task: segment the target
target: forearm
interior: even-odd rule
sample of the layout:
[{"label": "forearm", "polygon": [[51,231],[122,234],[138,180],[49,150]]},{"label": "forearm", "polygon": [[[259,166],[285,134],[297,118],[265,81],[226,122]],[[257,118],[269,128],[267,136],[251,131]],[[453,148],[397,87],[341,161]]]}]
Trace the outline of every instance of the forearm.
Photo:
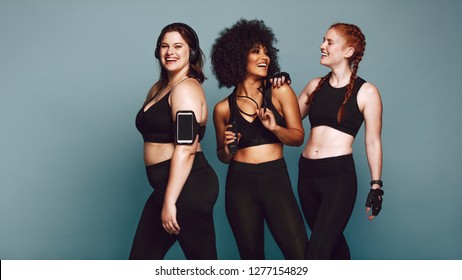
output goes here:
[{"label": "forearm", "polygon": [[299,146],[303,144],[304,138],[304,130],[302,130],[294,128],[285,128],[279,125],[272,131],[284,145],[293,146]]},{"label": "forearm", "polygon": [[370,171],[371,175],[371,180],[381,180],[382,170],[382,144],[380,139],[375,140],[367,142],[366,145],[366,152]]},{"label": "forearm", "polygon": [[229,163],[233,157],[234,156],[226,152],[224,148],[220,148],[222,149],[217,150],[217,156],[220,161],[225,164],[229,164]]},{"label": "forearm", "polygon": [[164,204],[175,204],[182,190],[185,183],[191,172],[195,156],[195,153],[184,149],[176,149],[172,157],[170,169],[170,173],[168,182],[164,198]]}]

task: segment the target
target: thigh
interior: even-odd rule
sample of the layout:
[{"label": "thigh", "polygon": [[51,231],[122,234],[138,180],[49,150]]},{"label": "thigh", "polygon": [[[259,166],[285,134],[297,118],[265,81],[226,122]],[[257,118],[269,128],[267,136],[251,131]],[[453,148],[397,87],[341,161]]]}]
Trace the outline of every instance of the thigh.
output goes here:
[{"label": "thigh", "polygon": [[308,254],[308,258],[323,259],[330,259],[334,250],[343,236],[343,232],[350,218],[355,203],[356,193],[356,178],[355,174],[344,173],[333,178],[323,178],[315,181],[315,188],[322,188],[323,194],[313,225],[311,226],[312,232]]},{"label": "thigh", "polygon": [[256,189],[256,178],[255,174],[246,172],[241,172],[230,169],[227,176],[225,199],[226,214],[235,238],[242,259],[264,259],[264,222],[263,215],[258,200],[258,193]]},{"label": "thigh", "polygon": [[316,218],[320,207],[321,199],[320,194],[315,190],[314,185],[314,181],[312,178],[308,178],[300,174],[299,174],[298,178],[298,182],[297,186],[300,203],[303,214],[311,230],[316,222]]},{"label": "thigh", "polygon": [[178,222],[181,228],[180,233],[178,236],[178,240],[183,251],[187,259],[194,260],[213,260],[217,259],[216,239],[215,232],[214,223],[212,215],[197,215],[197,213],[185,213],[178,215]]},{"label": "thigh", "polygon": [[265,190],[262,195],[264,210],[264,215],[270,230],[276,242],[283,252],[284,256],[288,259],[303,259],[304,257],[308,240],[305,227],[302,216],[299,209],[286,168],[282,168],[279,170],[274,170],[263,175],[260,181],[262,182],[261,189]]},{"label": "thigh", "polygon": [[209,215],[213,213],[213,208],[217,199],[219,188],[217,175],[211,167],[207,167],[199,170],[193,171],[190,175],[185,183],[176,203],[177,207],[189,212],[196,212],[201,213],[204,215]]},{"label": "thigh", "polygon": [[178,238],[180,244],[187,259],[217,259],[216,242],[213,214],[213,208],[217,198],[218,192],[218,179],[215,173],[211,167],[206,167],[191,173],[184,187],[180,197],[177,203],[177,219],[181,229]]},{"label": "thigh", "polygon": [[175,236],[170,235],[163,229],[160,217],[162,208],[155,203],[154,195],[151,195],[145,205],[136,231],[131,250],[129,258],[132,259],[163,259],[170,248],[176,240]]}]

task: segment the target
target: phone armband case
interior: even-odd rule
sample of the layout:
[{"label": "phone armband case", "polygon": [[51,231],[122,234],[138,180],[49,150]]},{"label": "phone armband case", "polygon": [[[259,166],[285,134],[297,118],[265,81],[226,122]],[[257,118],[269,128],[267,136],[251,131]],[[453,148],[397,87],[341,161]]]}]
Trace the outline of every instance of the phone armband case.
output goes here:
[{"label": "phone armband case", "polygon": [[184,145],[190,145],[194,143],[197,134],[200,126],[197,120],[193,111],[189,110],[180,110],[182,111],[177,111],[176,116],[176,120],[174,130],[175,140],[177,144]]}]

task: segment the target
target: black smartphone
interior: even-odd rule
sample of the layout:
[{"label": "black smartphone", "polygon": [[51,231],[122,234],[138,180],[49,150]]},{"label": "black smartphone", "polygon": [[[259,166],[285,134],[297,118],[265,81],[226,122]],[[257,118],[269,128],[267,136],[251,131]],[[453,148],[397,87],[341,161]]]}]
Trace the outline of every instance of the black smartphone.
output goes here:
[{"label": "black smartphone", "polygon": [[176,121],[177,125],[176,130],[177,128],[177,138],[176,140],[177,144],[191,144],[195,141],[194,136],[193,130],[194,126],[194,113],[191,111],[179,111],[178,113],[177,111]]},{"label": "black smartphone", "polygon": [[230,126],[225,130],[230,131],[232,131],[235,135],[236,139],[232,142],[228,144],[228,148],[230,152],[230,153],[234,155],[237,152],[238,148],[238,139],[237,141],[238,134],[238,130],[237,125],[234,121],[233,123],[232,121],[231,126]]}]

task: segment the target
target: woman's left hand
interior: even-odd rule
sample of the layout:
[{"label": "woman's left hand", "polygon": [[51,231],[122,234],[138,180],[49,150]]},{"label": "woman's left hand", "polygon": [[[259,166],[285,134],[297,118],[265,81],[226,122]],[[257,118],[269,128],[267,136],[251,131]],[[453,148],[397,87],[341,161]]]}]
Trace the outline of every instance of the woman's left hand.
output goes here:
[{"label": "woman's left hand", "polygon": [[276,130],[278,126],[275,120],[273,112],[270,109],[266,108],[267,109],[262,108],[258,110],[257,109],[257,114],[261,121],[264,126],[269,130],[273,132]]},{"label": "woman's left hand", "polygon": [[373,220],[375,216],[377,216],[381,210],[382,209],[382,205],[384,192],[379,188],[375,189],[371,188],[366,200],[366,205],[365,203],[366,209],[366,213],[369,213],[370,210],[372,210],[372,214],[368,216],[368,220]]},{"label": "woman's left hand", "polygon": [[165,230],[170,234],[173,234],[178,235],[180,231],[180,227],[178,223],[177,222],[176,217],[177,209],[175,204],[164,204],[162,209],[161,216],[162,225]]}]

